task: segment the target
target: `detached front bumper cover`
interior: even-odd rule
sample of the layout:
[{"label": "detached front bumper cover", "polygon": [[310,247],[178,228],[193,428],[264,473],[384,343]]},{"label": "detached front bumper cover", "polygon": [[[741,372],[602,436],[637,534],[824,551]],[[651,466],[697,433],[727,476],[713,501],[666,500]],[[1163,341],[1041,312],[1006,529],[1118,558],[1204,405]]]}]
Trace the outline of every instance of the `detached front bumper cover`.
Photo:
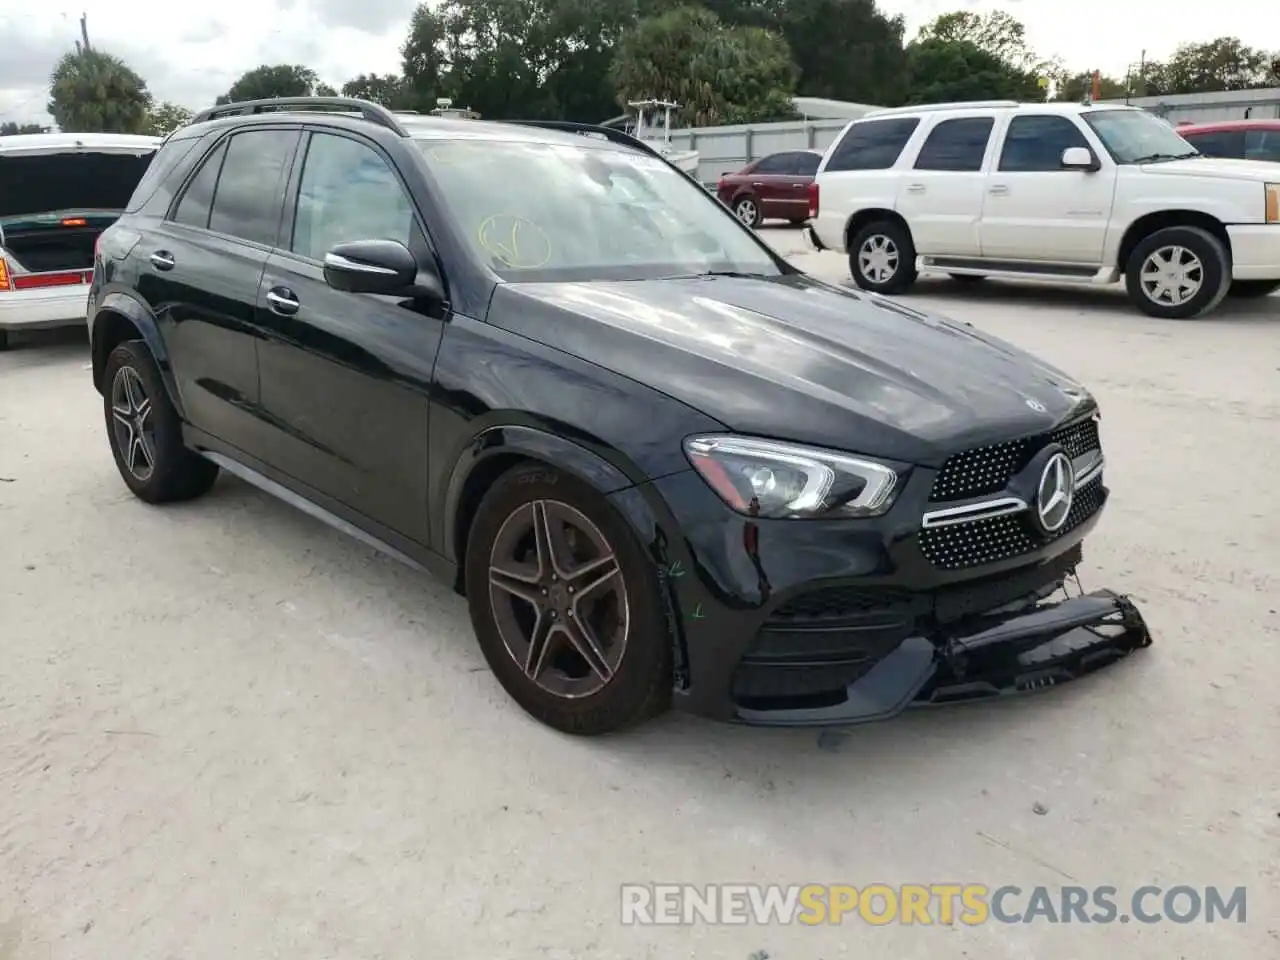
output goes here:
[{"label": "detached front bumper cover", "polygon": [[961,630],[941,636],[910,638],[846,690],[845,702],[834,706],[791,710],[737,710],[737,720],[752,724],[778,726],[847,725],[890,718],[913,706],[931,706],[1029,692],[1076,679],[1152,644],[1148,628],[1136,605],[1126,596],[1106,589],[1009,613],[982,617],[964,624]]}]

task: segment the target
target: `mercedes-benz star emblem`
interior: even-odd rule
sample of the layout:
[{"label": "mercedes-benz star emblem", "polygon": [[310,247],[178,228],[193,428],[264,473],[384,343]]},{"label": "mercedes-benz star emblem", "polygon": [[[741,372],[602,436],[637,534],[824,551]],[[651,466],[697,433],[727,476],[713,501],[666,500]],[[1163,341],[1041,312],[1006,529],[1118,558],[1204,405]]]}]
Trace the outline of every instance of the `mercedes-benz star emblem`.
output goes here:
[{"label": "mercedes-benz star emblem", "polygon": [[1035,506],[1038,525],[1046,535],[1056,534],[1066,523],[1073,503],[1075,479],[1072,463],[1064,453],[1058,451],[1046,463],[1038,483]]},{"label": "mercedes-benz star emblem", "polygon": [[1047,409],[1044,404],[1033,398],[1027,397],[1024,399],[1027,406],[1032,410],[1038,413],[1046,413]]}]

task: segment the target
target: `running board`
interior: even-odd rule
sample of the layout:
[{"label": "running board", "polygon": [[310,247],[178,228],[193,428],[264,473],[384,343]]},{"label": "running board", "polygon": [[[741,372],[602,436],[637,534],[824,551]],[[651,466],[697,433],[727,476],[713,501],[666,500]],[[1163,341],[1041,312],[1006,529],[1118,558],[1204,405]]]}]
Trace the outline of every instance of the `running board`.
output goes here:
[{"label": "running board", "polygon": [[336,530],[416,570],[431,573],[429,569],[403,552],[262,474],[228,457],[213,451],[197,449],[198,454],[227,472]]},{"label": "running board", "polygon": [[976,258],[921,256],[917,262],[917,269],[922,272],[943,272],[960,275],[987,276],[1047,281],[1106,285],[1118,282],[1119,274],[1117,269],[1084,265],[1021,261],[988,260]]}]

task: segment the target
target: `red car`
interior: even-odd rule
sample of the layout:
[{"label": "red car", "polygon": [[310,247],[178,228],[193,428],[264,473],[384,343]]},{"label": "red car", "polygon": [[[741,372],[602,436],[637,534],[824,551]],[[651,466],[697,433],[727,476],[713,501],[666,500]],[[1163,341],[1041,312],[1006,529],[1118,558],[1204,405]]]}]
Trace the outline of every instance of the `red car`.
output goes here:
[{"label": "red car", "polygon": [[739,172],[724,174],[717,185],[718,198],[745,223],[754,227],[766,219],[783,219],[799,225],[809,217],[810,191],[822,155],[821,151],[801,150],[773,154],[750,163]]},{"label": "red car", "polygon": [[1177,126],[1177,132],[1203,154],[1210,157],[1260,160],[1280,162],[1280,118],[1274,119],[1251,119],[1198,124],[1185,124]]}]

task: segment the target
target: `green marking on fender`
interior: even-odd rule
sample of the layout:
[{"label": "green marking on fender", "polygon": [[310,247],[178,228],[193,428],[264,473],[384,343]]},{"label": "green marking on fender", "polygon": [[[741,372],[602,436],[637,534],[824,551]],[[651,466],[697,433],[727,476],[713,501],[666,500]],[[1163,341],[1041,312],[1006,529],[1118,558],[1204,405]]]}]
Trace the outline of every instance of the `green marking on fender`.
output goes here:
[{"label": "green marking on fender", "polygon": [[703,611],[702,603],[698,603],[691,615],[692,620],[700,620],[705,618]]},{"label": "green marking on fender", "polygon": [[681,561],[677,559],[671,563],[667,570],[668,576],[673,579],[677,579],[683,576],[685,572],[683,569]]}]

